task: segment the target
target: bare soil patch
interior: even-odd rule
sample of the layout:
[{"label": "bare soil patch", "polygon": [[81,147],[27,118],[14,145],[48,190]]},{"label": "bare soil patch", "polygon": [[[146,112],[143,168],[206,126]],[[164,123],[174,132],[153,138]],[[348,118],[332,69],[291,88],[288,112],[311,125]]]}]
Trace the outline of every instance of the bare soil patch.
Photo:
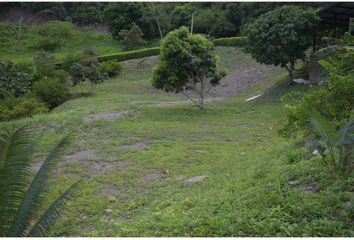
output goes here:
[{"label": "bare soil patch", "polygon": [[122,118],[128,115],[128,114],[132,112],[129,110],[122,110],[124,111],[114,112],[109,112],[93,114],[86,116],[83,120],[88,123],[94,121],[101,120],[110,121]]},{"label": "bare soil patch", "polygon": [[67,157],[68,161],[73,162],[78,162],[84,160],[90,160],[95,159],[96,155],[96,151],[94,150],[81,150]]},{"label": "bare soil patch", "polygon": [[141,181],[145,182],[156,181],[162,178],[164,174],[163,174],[160,172],[152,172],[154,173],[149,173],[144,175],[143,177],[142,175]]},{"label": "bare soil patch", "polygon": [[128,189],[127,187],[123,187],[112,185],[108,185],[104,187],[101,193],[102,196],[116,196],[125,197],[129,199],[131,198],[130,194],[128,194]]},{"label": "bare soil patch", "polygon": [[146,149],[150,147],[145,143],[143,142],[137,142],[135,143],[122,146],[122,148],[126,149],[139,150]]}]

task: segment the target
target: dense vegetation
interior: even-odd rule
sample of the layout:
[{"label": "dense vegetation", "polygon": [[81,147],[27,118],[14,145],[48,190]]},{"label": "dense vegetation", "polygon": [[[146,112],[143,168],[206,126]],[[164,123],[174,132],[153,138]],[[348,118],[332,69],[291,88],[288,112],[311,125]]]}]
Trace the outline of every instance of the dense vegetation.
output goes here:
[{"label": "dense vegetation", "polygon": [[[319,19],[312,7],[321,5],[309,3],[288,4],[284,3],[112,3],[0,3],[0,11],[15,9],[28,11],[46,20],[40,25],[25,25],[21,16],[18,22],[0,24],[0,49],[3,53],[0,67],[0,236],[353,236],[354,110],[354,71],[353,36],[346,32],[336,39],[326,36],[317,43],[318,53],[332,53],[318,62],[323,66],[323,77],[318,85],[287,85],[285,68],[291,79],[310,75],[309,51]],[[41,132],[41,138],[35,138],[27,126]],[[96,32],[103,25],[108,25],[109,33]],[[75,201],[66,201],[73,193],[74,187],[77,193]],[[69,145],[68,134],[77,138]],[[78,179],[84,179],[79,188],[75,188]],[[190,107],[194,102],[201,111]],[[51,151],[46,150],[55,143]]]}]

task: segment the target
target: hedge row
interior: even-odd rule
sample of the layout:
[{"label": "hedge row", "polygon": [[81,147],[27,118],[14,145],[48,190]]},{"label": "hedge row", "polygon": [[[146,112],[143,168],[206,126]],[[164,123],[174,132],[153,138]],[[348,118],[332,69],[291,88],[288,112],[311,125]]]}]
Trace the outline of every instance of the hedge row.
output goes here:
[{"label": "hedge row", "polygon": [[155,47],[153,48],[148,48],[137,50],[122,52],[120,52],[112,54],[98,56],[97,59],[100,61],[106,61],[111,60],[122,61],[126,60],[142,58],[151,56],[158,55],[160,51],[160,49],[159,47]]},{"label": "hedge row", "polygon": [[[121,61],[133,59],[137,59],[152,56],[158,55],[160,52],[160,48],[158,47],[154,47],[152,48],[148,48],[137,50],[128,51],[98,56],[97,57],[97,58],[100,62],[112,60]],[[242,43],[245,38],[246,37],[231,37],[227,38],[222,38],[214,39],[213,42],[216,46],[232,46],[236,47],[238,46],[242,46]],[[61,67],[62,63],[57,63],[55,64],[57,67]]]},{"label": "hedge row", "polygon": [[230,37],[226,38],[222,38],[214,39],[213,42],[215,45],[216,46],[232,46],[237,47],[242,46],[243,42],[245,39],[245,37]]}]

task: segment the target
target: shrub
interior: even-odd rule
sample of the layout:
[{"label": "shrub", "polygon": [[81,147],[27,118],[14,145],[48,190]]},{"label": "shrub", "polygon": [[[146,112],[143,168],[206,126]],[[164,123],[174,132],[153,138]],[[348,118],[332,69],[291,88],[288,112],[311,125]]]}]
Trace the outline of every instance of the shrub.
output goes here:
[{"label": "shrub", "polygon": [[91,57],[97,56],[97,52],[95,48],[88,48],[83,51],[83,55]]},{"label": "shrub", "polygon": [[101,63],[100,69],[101,73],[106,74],[110,77],[116,75],[120,73],[122,67],[121,66],[117,61],[111,60],[109,61],[108,61]]},{"label": "shrub", "polygon": [[153,48],[148,48],[137,50],[122,52],[117,53],[113,54],[103,55],[97,57],[98,60],[101,61],[107,61],[112,60],[121,61],[133,59],[137,59],[145,57],[154,56],[159,54],[160,53],[160,49],[159,47],[155,47]]},{"label": "shrub", "polygon": [[70,67],[74,64],[72,63],[78,62],[84,58],[85,57],[81,54],[68,54],[70,55],[66,55],[61,63],[56,63],[56,66],[59,67],[60,67],[66,71],[70,72]]},{"label": "shrub", "polygon": [[89,59],[84,59],[79,62],[74,63],[70,68],[70,75],[72,76],[73,86],[78,85],[85,82],[89,82],[91,87],[90,93],[92,94],[96,85],[99,83],[103,82],[105,78],[103,74],[100,71],[100,63],[96,60],[98,59],[91,58],[87,58]]},{"label": "shrub", "polygon": [[217,46],[226,46],[241,47],[243,44],[245,40],[245,37],[230,37],[226,38],[218,38],[213,40],[214,45]]},{"label": "shrub", "polygon": [[55,69],[54,63],[55,59],[52,55],[48,54],[46,51],[42,50],[38,52],[37,53],[34,57],[35,69],[35,74],[37,79],[47,76],[49,76]]},{"label": "shrub", "polygon": [[54,39],[50,37],[43,36],[42,38],[37,41],[36,42],[33,47],[33,48],[41,50],[49,51],[53,51],[61,47],[62,45],[61,41],[58,39]]},{"label": "shrub", "polygon": [[309,121],[309,126],[318,137],[319,141],[325,146],[326,150],[322,158],[335,174],[341,175],[345,173],[353,170],[353,162],[354,134],[354,119],[346,123],[342,128],[337,131],[330,122],[317,113],[310,116]]},{"label": "shrub", "polygon": [[52,109],[57,106],[64,102],[67,98],[69,92],[68,87],[63,84],[59,79],[43,78],[42,79],[34,83],[32,89],[33,93],[44,102],[47,104],[50,109]]},{"label": "shrub", "polygon": [[134,23],[133,23],[130,29],[128,30],[121,30],[119,33],[120,38],[122,39],[122,43],[124,44],[125,48],[129,50],[134,49],[146,44],[146,41],[143,40],[143,35],[144,35],[139,26]]},{"label": "shrub", "polygon": [[306,148],[302,147],[301,148],[297,148],[292,150],[288,152],[288,162],[291,163],[295,163],[300,161],[304,159],[308,154],[308,150]]},{"label": "shrub", "polygon": [[310,134],[309,130],[306,126],[306,121],[311,115],[311,111],[314,110],[318,111],[320,115],[329,121],[338,129],[351,118],[354,104],[354,84],[353,77],[354,55],[352,51],[343,53],[339,53],[331,62],[321,61],[322,65],[329,71],[327,82],[320,86],[318,90],[313,91],[302,98],[297,100],[295,104],[291,105],[289,104],[285,105],[287,113],[287,124],[279,132],[284,136],[289,136],[294,135],[299,131],[305,131],[305,136]]},{"label": "shrub", "polygon": [[38,27],[35,32],[39,36],[39,40],[35,43],[33,47],[37,49],[42,49],[48,51],[52,51],[63,46],[71,40],[73,36],[74,28],[73,24],[69,22],[57,21],[51,21],[49,22],[44,24]]},{"label": "shrub", "polygon": [[25,97],[19,97],[17,98],[13,97],[9,97],[2,100],[0,100],[0,121],[6,121],[14,119],[18,119],[20,118],[33,116],[33,115],[47,112],[48,110],[44,103],[39,100],[35,98]]},{"label": "shrub", "polygon": [[24,95],[25,93],[29,92],[33,80],[31,75],[27,73],[22,71],[18,66],[9,61],[3,61],[5,62],[0,62],[0,99],[4,99],[6,95],[12,95],[16,97]]}]

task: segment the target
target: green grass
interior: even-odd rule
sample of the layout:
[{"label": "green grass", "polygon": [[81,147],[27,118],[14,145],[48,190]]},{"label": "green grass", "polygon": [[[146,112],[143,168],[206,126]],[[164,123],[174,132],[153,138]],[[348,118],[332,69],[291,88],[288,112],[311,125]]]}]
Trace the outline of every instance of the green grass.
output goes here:
[{"label": "green grass", "polygon": [[[285,120],[285,113],[279,101],[280,96],[290,91],[306,92],[307,87],[301,86],[287,87],[282,75],[274,81],[274,85],[259,99],[248,103],[243,100],[253,95],[252,91],[220,103],[208,104],[205,113],[201,114],[196,107],[188,106],[171,106],[159,107],[150,104],[158,102],[186,100],[178,96],[166,96],[151,87],[151,59],[124,62],[122,75],[97,86],[96,96],[79,98],[67,102],[47,114],[1,124],[3,126],[28,124],[42,134],[40,150],[35,157],[44,156],[49,146],[69,132],[73,132],[76,138],[70,149],[70,155],[85,150],[95,151],[94,159],[86,158],[76,161],[65,156],[53,185],[53,197],[76,179],[83,178],[83,185],[78,191],[75,201],[70,202],[61,219],[52,232],[52,236],[337,236],[353,236],[353,209],[348,202],[353,201],[352,180],[332,179],[316,157],[289,164],[288,153],[295,149],[294,140],[283,139],[276,133]],[[235,62],[242,61],[246,64],[252,64],[252,59],[243,53],[234,54],[231,48],[218,48],[222,64],[230,69]],[[87,122],[83,119],[90,114],[106,112],[118,112],[123,110],[131,110],[125,117],[110,121],[100,120]],[[185,179],[201,175],[208,176],[203,181],[185,188],[182,183]],[[128,146],[137,142],[146,147],[139,149]],[[287,183],[298,179],[299,185],[291,186]],[[103,194],[104,191],[113,191],[116,195]],[[105,214],[105,209],[112,209],[112,214]]]},{"label": "green grass", "polygon": [[[49,53],[54,56],[57,61],[59,61],[65,57],[70,54],[78,54],[82,53],[85,49],[90,48],[94,48],[98,55],[102,55],[120,52],[125,51],[124,47],[121,42],[112,39],[111,34],[99,33],[95,32],[91,30],[73,30],[73,37],[70,41],[60,48]],[[24,36],[19,48],[17,50],[17,45],[15,40],[11,41],[8,45],[1,48],[1,53],[0,60],[10,60],[17,63],[28,63],[33,61],[33,58],[39,50],[33,49],[33,45],[38,39],[34,32],[36,27],[27,26],[25,29]],[[148,40],[147,44],[140,47],[142,48],[159,46],[159,39],[151,39],[153,40]]]}]

